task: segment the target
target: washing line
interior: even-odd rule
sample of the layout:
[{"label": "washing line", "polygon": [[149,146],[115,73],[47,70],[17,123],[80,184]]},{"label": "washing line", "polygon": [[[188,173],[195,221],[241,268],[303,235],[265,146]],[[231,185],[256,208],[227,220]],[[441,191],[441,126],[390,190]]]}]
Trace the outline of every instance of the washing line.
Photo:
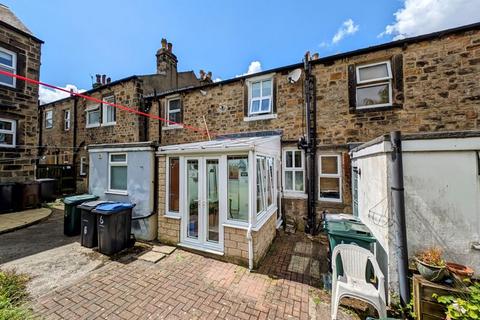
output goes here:
[{"label": "washing line", "polygon": [[81,93],[70,91],[66,89],[53,85],[37,80],[11,73],[0,69],[0,74],[11,77],[31,83],[44,86],[50,88],[61,91],[65,92],[73,96],[81,97],[82,98],[99,103],[105,104],[116,108],[125,111],[147,117],[168,123],[168,124],[181,126],[186,129],[208,136],[206,129],[199,128],[189,125],[182,123],[180,123],[151,114],[137,110],[133,109],[129,107],[95,98]]}]

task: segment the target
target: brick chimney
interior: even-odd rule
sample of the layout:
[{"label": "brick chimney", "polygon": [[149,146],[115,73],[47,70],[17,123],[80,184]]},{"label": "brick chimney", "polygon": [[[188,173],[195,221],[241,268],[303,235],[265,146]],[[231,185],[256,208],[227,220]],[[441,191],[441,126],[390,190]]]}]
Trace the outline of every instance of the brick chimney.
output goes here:
[{"label": "brick chimney", "polygon": [[176,81],[177,75],[177,62],[178,62],[177,58],[173,53],[173,45],[164,38],[161,41],[161,48],[157,51],[156,55],[157,67],[157,74],[161,74],[170,77]]}]

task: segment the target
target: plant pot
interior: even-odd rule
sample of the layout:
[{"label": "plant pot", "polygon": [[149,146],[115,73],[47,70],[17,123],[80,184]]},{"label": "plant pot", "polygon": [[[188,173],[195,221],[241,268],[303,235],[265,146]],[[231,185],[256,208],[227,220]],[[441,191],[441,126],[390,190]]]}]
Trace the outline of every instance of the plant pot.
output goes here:
[{"label": "plant pot", "polygon": [[439,282],[444,278],[447,273],[446,267],[434,266],[424,263],[424,262],[417,259],[415,259],[416,265],[419,272],[426,280],[434,282]]},{"label": "plant pot", "polygon": [[462,280],[469,279],[473,276],[474,272],[475,271],[471,268],[467,266],[450,262],[447,262],[446,265],[448,271]]}]

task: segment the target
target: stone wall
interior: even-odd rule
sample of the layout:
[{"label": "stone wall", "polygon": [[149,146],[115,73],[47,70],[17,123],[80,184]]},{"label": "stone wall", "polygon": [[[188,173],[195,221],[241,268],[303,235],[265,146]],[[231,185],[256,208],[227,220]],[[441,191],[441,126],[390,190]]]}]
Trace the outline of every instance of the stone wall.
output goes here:
[{"label": "stone wall", "polygon": [[[35,178],[35,164],[38,148],[37,128],[38,118],[37,105],[38,107],[38,85],[31,84],[17,79],[15,88],[0,85],[0,118],[4,118],[16,121],[16,148],[0,148],[0,157],[3,161],[0,164],[0,182],[19,182],[31,180]],[[17,74],[23,76],[37,80],[39,80],[41,48],[41,42],[37,39],[2,25],[0,28],[0,46],[17,54]]]}]

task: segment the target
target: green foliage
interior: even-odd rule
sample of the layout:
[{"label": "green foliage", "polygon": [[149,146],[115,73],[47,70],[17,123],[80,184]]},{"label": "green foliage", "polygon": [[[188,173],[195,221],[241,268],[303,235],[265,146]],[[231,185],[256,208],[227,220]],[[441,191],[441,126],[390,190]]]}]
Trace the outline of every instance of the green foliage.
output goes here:
[{"label": "green foliage", "polygon": [[446,306],[447,310],[446,315],[450,317],[450,319],[455,320],[457,319],[462,320],[471,320],[480,319],[480,283],[476,283],[469,287],[468,293],[464,296],[454,296],[450,295],[446,296],[439,296],[435,294],[432,296],[440,303]]},{"label": "green foliage", "polygon": [[32,318],[31,312],[27,309],[23,307],[23,304],[29,296],[26,289],[26,285],[29,279],[26,275],[18,274],[13,271],[0,271],[0,320],[13,320],[28,319]]}]

